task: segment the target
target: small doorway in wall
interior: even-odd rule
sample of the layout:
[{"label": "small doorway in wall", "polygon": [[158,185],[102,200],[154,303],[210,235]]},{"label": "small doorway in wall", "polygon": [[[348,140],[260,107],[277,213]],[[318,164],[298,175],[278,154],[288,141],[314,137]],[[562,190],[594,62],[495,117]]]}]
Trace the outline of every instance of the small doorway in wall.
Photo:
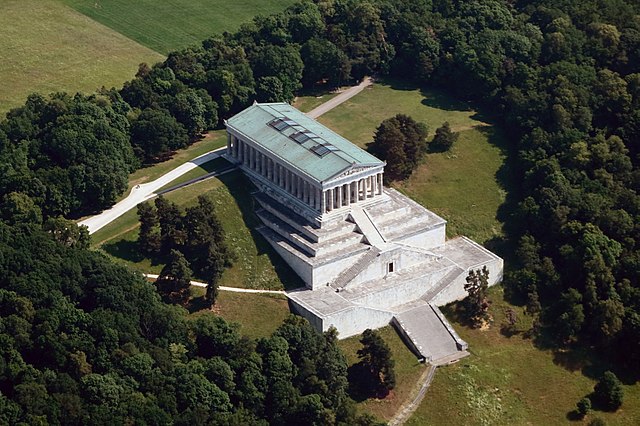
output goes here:
[{"label": "small doorway in wall", "polygon": [[394,266],[395,268],[394,262],[389,262],[388,265],[388,273],[393,273],[394,271]]}]

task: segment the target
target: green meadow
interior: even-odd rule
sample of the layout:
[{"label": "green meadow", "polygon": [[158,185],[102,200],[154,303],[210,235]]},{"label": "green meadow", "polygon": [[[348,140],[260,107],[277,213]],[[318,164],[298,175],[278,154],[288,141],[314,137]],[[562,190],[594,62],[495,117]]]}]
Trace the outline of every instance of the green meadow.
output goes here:
[{"label": "green meadow", "polygon": [[459,132],[459,138],[450,151],[442,153],[429,153],[425,155],[421,164],[407,181],[394,183],[394,187],[446,219],[448,223],[448,236],[465,235],[481,243],[501,234],[501,224],[496,217],[499,206],[504,202],[505,192],[498,178],[505,157],[504,136],[499,129],[481,120],[481,115],[466,103],[460,102],[433,88],[421,88],[391,80],[379,82],[319,118],[321,122],[348,139],[365,149],[372,140],[376,129],[382,121],[399,113],[405,114],[429,126],[429,139],[445,120],[449,122],[453,130]]},{"label": "green meadow", "polygon": [[[526,333],[531,327],[531,318],[525,315],[522,308],[512,306],[505,301],[502,286],[490,288],[490,313],[493,319],[488,329],[469,329],[459,320],[454,305],[443,310],[462,339],[469,343],[471,355],[450,366],[439,368],[423,402],[407,423],[408,426],[460,424],[469,425],[524,425],[567,424],[571,420],[578,401],[592,392],[597,379],[606,367],[583,353],[576,353],[538,348]],[[636,385],[624,385],[624,403],[616,413],[592,411],[583,422],[573,422],[577,424],[587,424],[595,418],[601,418],[609,425],[637,425],[640,418],[640,387]],[[518,318],[515,334],[501,331],[507,309],[514,309]]]},{"label": "green meadow", "polygon": [[242,23],[250,21],[254,15],[266,15],[284,10],[288,6],[295,2],[291,0],[236,0],[232,1],[218,0],[158,0],[60,0],[65,4],[92,19],[157,52],[164,54],[190,46],[198,44],[203,40],[214,35],[237,29]]},{"label": "green meadow", "polygon": [[133,78],[141,62],[153,63],[163,60],[162,55],[93,20],[55,0],[3,0],[0,5],[0,77],[0,114],[4,115],[9,109],[22,105],[29,94],[36,92],[46,94],[59,91],[80,92],[92,92],[101,87],[121,86],[124,81]]}]

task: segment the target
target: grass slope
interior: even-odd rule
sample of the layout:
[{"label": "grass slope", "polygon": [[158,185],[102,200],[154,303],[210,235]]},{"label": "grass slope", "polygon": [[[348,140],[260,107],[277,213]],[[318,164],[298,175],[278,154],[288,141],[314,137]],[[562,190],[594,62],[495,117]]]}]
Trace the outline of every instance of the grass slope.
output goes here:
[{"label": "grass slope", "polygon": [[266,15],[283,10],[295,2],[291,0],[236,0],[232,1],[218,0],[136,0],[61,0],[66,4],[72,7],[79,12],[156,51],[165,54],[171,51],[197,44],[204,39],[216,34],[237,29],[241,23],[249,21],[252,17],[259,14]]},{"label": "grass slope", "polygon": [[499,129],[492,127],[481,127],[460,132],[458,140],[448,153],[429,153],[410,178],[406,181],[395,185],[397,189],[448,220],[447,229],[448,236],[466,235],[480,243],[484,243],[492,238],[501,234],[501,224],[496,217],[498,209],[505,200],[506,194],[497,179],[497,174],[504,162],[504,137]]},{"label": "grass slope", "polygon": [[286,297],[282,295],[268,294],[234,293],[236,292],[220,291],[213,310],[217,314],[228,320],[240,324],[240,332],[245,335],[251,338],[255,338],[268,337],[279,327],[289,314],[289,309]]},{"label": "grass slope", "polygon": [[482,243],[501,233],[501,224],[496,218],[499,206],[503,203],[505,194],[497,177],[504,161],[503,136],[499,130],[479,120],[479,114],[463,102],[459,102],[434,89],[421,89],[414,86],[404,85],[392,81],[375,84],[358,95],[319,118],[321,122],[363,148],[371,141],[377,127],[383,120],[399,113],[406,114],[429,125],[431,137],[443,121],[449,121],[452,127],[460,131],[459,139],[448,153],[429,153],[408,181],[395,184],[396,188],[449,221],[447,230],[449,236],[465,235]]},{"label": "grass slope", "polygon": [[92,20],[55,0],[3,0],[0,4],[0,78],[0,114],[4,115],[9,109],[23,104],[28,94],[35,92],[46,93],[61,91],[75,92],[79,91],[92,92],[101,87],[119,86],[125,81],[132,78],[141,62],[154,63],[163,59],[161,55]]},{"label": "grass slope", "polygon": [[[591,376],[600,374],[602,367],[584,360],[575,363],[566,353],[541,350],[522,335],[531,325],[531,319],[525,316],[521,308],[511,306],[503,301],[502,287],[493,287],[491,291],[493,325],[487,330],[474,330],[462,325],[451,306],[445,311],[461,337],[469,343],[472,355],[451,366],[440,368],[420,407],[406,424],[410,426],[430,424],[500,425],[527,424],[535,425],[568,423],[577,401],[591,392],[596,382]],[[602,418],[610,425],[640,425],[640,386],[624,386],[625,397],[623,405],[616,413],[591,412],[583,424],[596,417]],[[503,335],[499,329],[505,321],[505,313],[508,308],[514,309],[519,319],[517,326],[519,333],[510,337]]]},{"label": "grass slope", "polygon": [[[167,194],[166,198],[184,207],[194,204],[200,194],[209,195],[214,199],[219,217],[227,235],[227,243],[236,257],[233,267],[226,270],[219,284],[224,286],[269,289],[298,288],[303,284],[254,228],[258,225],[258,219],[254,214],[250,193],[253,189],[249,181],[239,172],[233,172],[226,175],[200,182]],[[159,273],[163,265],[159,263],[155,263],[140,254],[136,243],[139,225],[135,208],[92,235],[93,246],[103,250],[115,259],[143,272],[150,273]]]},{"label": "grass slope", "polygon": [[382,121],[399,113],[410,115],[417,121],[426,123],[429,127],[430,135],[434,134],[436,128],[440,127],[447,120],[455,131],[485,124],[480,119],[479,114],[466,103],[458,101],[435,89],[417,87],[408,83],[385,80],[376,83],[341,105],[321,116],[319,121],[357,145],[364,147],[372,141],[374,132]]},{"label": "grass slope", "polygon": [[[426,366],[418,361],[416,356],[412,354],[391,325],[378,330],[390,349],[395,362],[396,388],[384,399],[369,398],[358,402],[358,409],[362,412],[370,413],[381,419],[389,420],[409,397],[418,377],[424,372]],[[362,346],[360,342],[360,336],[355,336],[344,340],[339,341],[339,345],[347,357],[348,365],[352,366],[358,362],[357,352]]]}]

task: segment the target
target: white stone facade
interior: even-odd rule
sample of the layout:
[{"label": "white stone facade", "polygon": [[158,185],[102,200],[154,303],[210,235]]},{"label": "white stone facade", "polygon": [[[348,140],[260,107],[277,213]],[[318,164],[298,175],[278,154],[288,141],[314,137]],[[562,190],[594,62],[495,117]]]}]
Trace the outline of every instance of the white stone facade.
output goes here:
[{"label": "white stone facade", "polygon": [[[410,345],[427,360],[431,358],[448,359],[441,348],[464,347],[436,307],[465,297],[464,283],[469,270],[488,266],[491,286],[502,279],[503,264],[502,259],[470,240],[462,237],[446,241],[446,221],[398,192],[383,186],[384,163],[354,164],[326,179],[320,179],[309,168],[289,163],[279,156],[273,143],[259,140],[260,132],[253,128],[254,137],[248,137],[240,125],[228,126],[227,158],[238,165],[256,186],[256,213],[264,225],[258,229],[275,250],[303,280],[307,289],[290,292],[288,296],[295,310],[308,319],[319,331],[335,327],[343,338],[386,325],[395,317],[395,324],[413,324],[412,318],[424,318],[432,324],[441,323],[444,328],[434,335],[450,335],[455,342],[424,348],[429,337],[421,337],[411,330],[403,330],[403,335],[411,340]],[[340,142],[342,147],[356,157],[358,152]],[[315,131],[322,135],[322,128],[316,126]]]}]

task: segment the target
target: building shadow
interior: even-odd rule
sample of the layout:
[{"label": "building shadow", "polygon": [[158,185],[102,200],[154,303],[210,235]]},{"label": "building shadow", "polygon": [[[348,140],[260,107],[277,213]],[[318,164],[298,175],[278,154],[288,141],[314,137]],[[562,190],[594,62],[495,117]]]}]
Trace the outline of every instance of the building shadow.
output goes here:
[{"label": "building shadow", "polygon": [[305,286],[304,283],[277,253],[257,229],[262,223],[255,213],[255,203],[251,194],[257,190],[251,181],[239,170],[217,177],[227,188],[232,197],[235,199],[241,213],[243,222],[249,231],[259,253],[266,255],[272,264],[279,279],[286,290],[289,290]]}]

